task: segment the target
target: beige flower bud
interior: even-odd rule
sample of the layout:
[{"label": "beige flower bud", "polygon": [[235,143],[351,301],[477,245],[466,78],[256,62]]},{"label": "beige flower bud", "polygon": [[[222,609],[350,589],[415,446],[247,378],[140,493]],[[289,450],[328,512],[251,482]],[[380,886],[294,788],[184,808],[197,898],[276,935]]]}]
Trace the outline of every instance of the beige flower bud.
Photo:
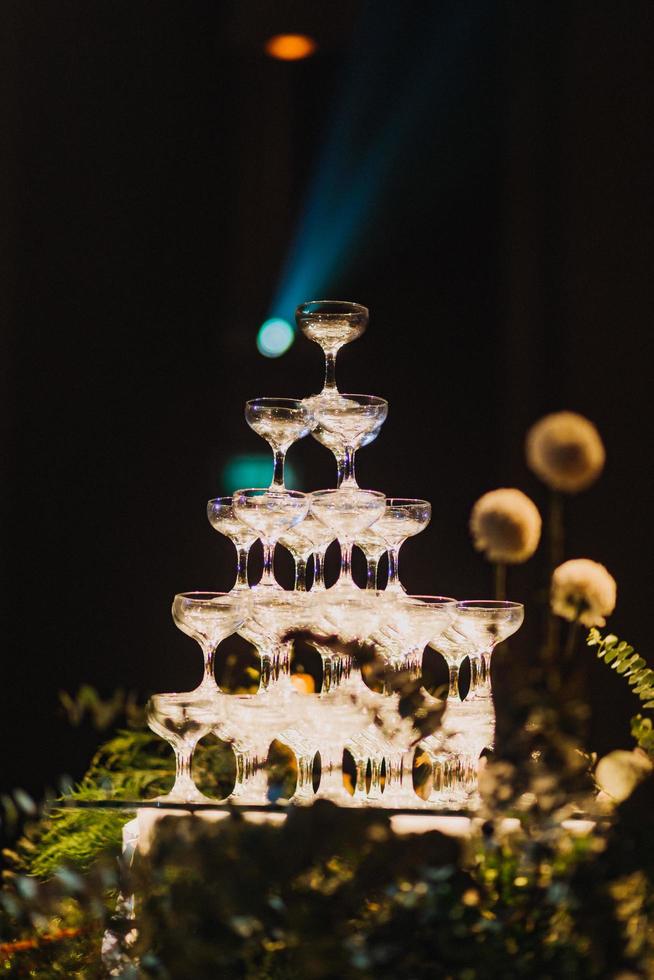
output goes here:
[{"label": "beige flower bud", "polygon": [[487,493],[478,499],[471,512],[470,528],[475,548],[485,553],[486,557],[493,562],[515,564],[524,562],[533,555],[539,543],[542,523],[538,509],[529,497],[516,488],[501,488]]},{"label": "beige flower bud", "polygon": [[529,468],[550,488],[568,493],[575,493],[587,488],[599,477],[605,461],[605,451],[600,435],[592,422],[577,413],[564,411],[545,416],[531,427],[526,436],[526,457]]},{"label": "beige flower bud", "polygon": [[588,627],[605,625],[605,617],[612,613],[616,603],[616,593],[617,589],[615,580],[603,565],[588,559],[576,559],[567,561],[554,570],[551,585],[551,608],[555,614],[570,621],[576,620]]},{"label": "beige flower bud", "polygon": [[615,801],[621,802],[629,797],[638,784],[642,781],[651,773],[653,768],[652,763],[642,751],[637,749],[633,751],[617,750],[611,752],[600,760],[595,770],[595,779],[601,790]]}]

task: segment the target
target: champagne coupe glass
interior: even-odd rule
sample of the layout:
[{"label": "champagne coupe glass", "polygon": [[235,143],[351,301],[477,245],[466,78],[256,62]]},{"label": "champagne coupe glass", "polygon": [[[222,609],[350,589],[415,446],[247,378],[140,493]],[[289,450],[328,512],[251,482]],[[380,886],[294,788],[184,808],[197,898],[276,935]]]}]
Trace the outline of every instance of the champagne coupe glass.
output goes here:
[{"label": "champagne coupe glass", "polygon": [[456,616],[456,601],[453,597],[422,595],[408,595],[409,602],[403,605],[403,617],[406,621],[406,625],[403,629],[403,635],[408,648],[407,660],[409,669],[412,669],[416,678],[421,673],[424,648],[428,643],[437,641],[438,637],[443,634]]},{"label": "champagne coupe glass", "polygon": [[307,338],[319,344],[325,354],[325,380],[322,395],[327,397],[338,393],[335,377],[336,356],[341,347],[359,337],[366,329],[369,317],[368,309],[360,304],[342,301],[317,300],[303,303],[298,307],[295,314],[298,327]]},{"label": "champagne coupe glass", "polygon": [[470,808],[478,802],[478,773],[479,759],[484,748],[492,746],[494,731],[494,713],[491,698],[485,702],[466,699],[462,701],[457,698],[448,700],[440,729],[423,740],[421,747],[426,753],[432,767],[432,785],[428,803],[443,808]]},{"label": "champagne coupe glass", "polygon": [[457,631],[463,635],[473,648],[474,655],[480,658],[480,682],[474,694],[475,699],[491,697],[490,666],[492,653],[497,644],[514,634],[520,627],[524,619],[524,607],[521,603],[497,600],[468,600],[457,603],[455,627]]},{"label": "champagne coupe glass", "polygon": [[[351,590],[328,589],[316,607],[313,630],[324,630],[327,635],[338,636],[343,643],[366,643],[375,633],[382,608],[382,594]],[[360,670],[350,654],[346,654],[328,646],[315,643],[315,647],[321,656],[323,663],[323,675],[322,694],[342,692],[342,686],[346,680],[349,693],[368,698],[371,692],[362,680]]]},{"label": "champagne coupe glass", "polygon": [[[372,775],[371,794],[378,799],[378,805],[386,807],[411,807],[416,805],[416,796],[413,784],[413,763],[415,752],[416,733],[411,719],[400,716],[398,694],[381,698],[377,706],[377,716],[381,723],[381,728],[369,729],[373,741],[376,747],[371,760]],[[382,761],[384,763],[386,776],[383,791],[380,797],[380,778]]]},{"label": "champagne coupe glass", "polygon": [[[308,630],[311,626],[313,615],[312,608],[313,604],[306,593],[271,590],[263,590],[252,598],[252,618],[270,642],[272,659],[270,668],[271,674],[266,687],[278,686],[281,678],[283,689],[290,694],[294,691],[288,680],[290,673],[290,656],[292,644],[285,635],[295,630]],[[262,662],[262,676],[265,666]]]},{"label": "champagne coupe glass", "polygon": [[333,533],[309,511],[301,523],[282,534],[278,539],[279,543],[289,551],[294,558],[295,566],[295,590],[300,591],[306,591],[306,564],[311,555],[319,554],[319,564],[314,560],[314,583],[320,577],[322,585],[322,564],[320,557],[324,553],[334,537]]},{"label": "champagne coupe glass", "polygon": [[311,512],[330,529],[338,539],[341,549],[341,569],[338,581],[333,588],[354,590],[358,589],[352,578],[351,569],[351,557],[353,544],[356,536],[380,518],[385,509],[385,495],[379,491],[363,490],[357,488],[317,490],[310,495],[310,504]]},{"label": "champagne coupe glass", "polygon": [[336,701],[321,694],[316,696],[306,696],[316,700],[312,705],[313,710],[307,715],[305,731],[321,758],[321,776],[316,798],[328,799],[342,806],[352,806],[354,802],[344,785],[343,778],[343,752],[349,740],[366,727],[370,719],[370,713],[367,707],[345,699]]},{"label": "champagne coupe glass", "polygon": [[[281,676],[289,672],[288,658],[285,651],[280,652],[267,630],[262,627],[252,614],[252,608],[259,597],[268,594],[268,590],[259,590],[253,589],[251,593],[251,601],[249,614],[243,625],[238,631],[238,635],[256,648],[260,663],[259,694],[263,693],[276,684]],[[270,594],[281,594],[279,590],[272,590]]]},{"label": "champagne coupe glass", "polygon": [[314,796],[313,781],[313,769],[316,752],[313,742],[299,728],[288,728],[277,736],[277,740],[291,749],[296,759],[297,767],[297,781],[295,791],[289,799],[289,803],[304,804],[311,801]]},{"label": "champagne coupe glass", "polygon": [[225,697],[225,719],[213,729],[220,739],[230,741],[236,757],[236,782],[230,798],[240,803],[263,805],[268,804],[268,775],[266,767],[270,745],[287,724],[287,710],[283,700],[278,700],[267,695],[230,695]]},{"label": "champagne coupe glass", "polygon": [[[355,764],[354,800],[363,805],[371,803],[367,783],[367,769],[376,747],[366,731],[361,731],[356,734],[346,743],[345,748],[350,752]],[[372,790],[372,780],[370,788]]]},{"label": "champagne coupe glass", "polygon": [[234,512],[233,499],[230,495],[209,500],[207,506],[207,516],[213,528],[228,538],[235,546],[237,553],[237,575],[233,591],[249,589],[247,567],[249,550],[258,537],[258,534],[240,520]]},{"label": "champagne coupe glass", "polygon": [[441,635],[449,626],[456,614],[456,600],[450,597],[438,596],[412,596],[400,594],[386,597],[380,619],[382,637],[388,637],[391,641],[391,645],[379,644],[391,670],[402,671],[408,670],[414,679],[419,678],[422,668],[422,658],[425,646]]},{"label": "champagne coupe glass", "polygon": [[234,510],[238,518],[255,531],[261,539],[264,551],[264,567],[261,580],[253,589],[271,588],[282,589],[274,576],[273,563],[274,549],[280,535],[303,520],[309,510],[309,499],[307,495],[296,491],[277,489],[250,488],[236,491],[233,496]]},{"label": "champagne coupe glass", "polygon": [[[346,744],[346,748],[351,754],[355,764],[355,774],[354,799],[361,805],[381,806],[383,789],[382,784],[382,767],[386,759],[392,751],[392,745],[382,734],[379,728],[371,723],[368,727],[354,735]],[[369,765],[371,775],[369,788],[367,784],[367,775]]]},{"label": "champagne coupe glass", "polygon": [[404,592],[405,590],[399,579],[398,566],[399,550],[406,539],[419,533],[427,527],[431,518],[431,504],[425,500],[395,497],[387,499],[385,512],[373,527],[374,532],[385,540],[389,556],[389,572],[386,590],[393,592]]},{"label": "champagne coupe glass", "polygon": [[302,400],[286,398],[260,397],[246,402],[245,417],[248,425],[268,442],[273,451],[274,465],[273,477],[271,487],[284,489],[284,466],[286,453],[291,445],[308,434],[315,424],[307,402]]},{"label": "champagne coupe glass", "polygon": [[495,733],[495,712],[492,698],[491,675],[490,670],[492,653],[498,643],[509,637],[519,629],[524,619],[524,606],[520,603],[498,600],[468,600],[457,604],[456,630],[465,636],[472,648],[470,655],[474,683],[472,693],[466,700],[468,707],[468,737],[473,743],[476,759],[484,747],[492,747]]},{"label": "champagne coupe glass", "polygon": [[427,804],[443,809],[467,809],[473,801],[477,790],[477,771],[479,752],[475,755],[460,733],[448,730],[446,726],[447,713],[441,731],[424,739],[420,744],[419,749],[426,754],[431,766],[432,782]]},{"label": "champagne coupe glass", "polygon": [[198,642],[203,652],[204,660],[204,671],[202,680],[196,691],[216,694],[217,688],[214,675],[215,650],[222,641],[240,629],[248,615],[249,596],[241,591],[233,591],[229,593],[209,592],[198,592],[180,593],[174,597],[172,608],[173,619],[178,628]]},{"label": "champagne coupe glass", "polygon": [[[422,667],[422,657],[425,645],[444,631],[455,616],[456,600],[450,597],[390,595],[377,593],[385,599],[379,619],[380,627],[376,638],[381,654],[391,670],[408,671],[415,678],[419,677]],[[398,714],[399,695],[393,692],[392,686],[386,686],[385,695],[378,710],[384,720],[384,732],[377,735],[377,749],[371,760],[373,775],[370,791],[379,796],[378,777],[382,760],[385,764],[386,778],[381,804],[386,807],[413,806],[416,802],[412,776],[415,734],[409,719],[402,719]]]},{"label": "champagne coupe glass", "polygon": [[150,729],[168,742],[174,750],[176,763],[176,772],[175,783],[168,794],[156,798],[156,802],[195,803],[208,803],[215,802],[199,791],[192,778],[192,757],[198,741],[212,730],[219,712],[217,699],[201,698],[196,695],[158,694],[151,697],[146,708],[147,719]]},{"label": "champagne coupe glass", "polygon": [[386,543],[382,537],[375,532],[374,528],[368,528],[357,536],[355,544],[363,553],[366,559],[367,567],[367,574],[366,589],[371,590],[377,590],[378,584],[377,570],[379,561],[387,549]]},{"label": "champagne coupe glass", "polygon": [[345,394],[337,398],[325,399],[313,398],[313,410],[315,421],[315,426],[312,432],[315,439],[323,444],[333,452],[336,458],[338,470],[338,486],[349,487],[358,487],[355,476],[355,454],[357,449],[373,440],[377,435],[388,414],[388,402],[384,399],[374,395]]},{"label": "champagne coupe glass", "polygon": [[473,646],[459,630],[458,619],[436,638],[432,638],[429,643],[431,647],[442,655],[448,667],[449,685],[447,698],[448,704],[448,710],[454,705],[461,704],[458,682],[460,666],[466,656],[471,657],[473,650]]}]

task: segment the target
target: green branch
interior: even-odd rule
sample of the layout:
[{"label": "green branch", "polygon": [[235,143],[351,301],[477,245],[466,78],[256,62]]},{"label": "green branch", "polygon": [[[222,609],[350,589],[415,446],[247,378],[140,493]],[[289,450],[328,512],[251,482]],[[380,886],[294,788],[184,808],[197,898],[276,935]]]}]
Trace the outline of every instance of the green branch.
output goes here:
[{"label": "green branch", "polygon": [[635,652],[633,647],[612,634],[603,637],[594,626],[590,631],[587,640],[587,645],[591,647],[597,647],[597,657],[601,659],[619,674],[626,678],[634,693],[643,703],[643,709],[654,709],[654,670],[649,668],[645,659]]}]

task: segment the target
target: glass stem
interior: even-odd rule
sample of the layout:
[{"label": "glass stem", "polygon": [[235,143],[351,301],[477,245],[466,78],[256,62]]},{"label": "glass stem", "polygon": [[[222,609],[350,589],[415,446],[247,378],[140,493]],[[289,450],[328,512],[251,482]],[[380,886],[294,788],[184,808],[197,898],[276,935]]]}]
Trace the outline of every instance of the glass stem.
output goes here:
[{"label": "glass stem", "polygon": [[260,655],[260,673],[259,692],[266,691],[269,689],[271,683],[273,666],[273,659],[269,651],[262,651]]},{"label": "glass stem", "polygon": [[268,775],[266,769],[268,746],[260,745],[254,745],[242,750],[234,749],[236,764],[236,781],[232,796],[254,804],[263,804],[267,803]]},{"label": "glass stem", "polygon": [[244,547],[236,545],[237,555],[237,574],[235,586],[237,588],[247,588],[249,584],[248,579],[248,563],[249,547]]},{"label": "glass stem", "polygon": [[386,784],[384,787],[384,795],[386,799],[396,795],[402,788],[402,778],[404,774],[404,758],[400,755],[386,755]]},{"label": "glass stem", "polygon": [[313,755],[303,755],[296,752],[297,774],[296,788],[292,798],[297,799],[304,800],[312,798],[314,794],[313,787]]},{"label": "glass stem", "polygon": [[366,778],[368,758],[359,756],[355,761],[355,769],[356,773],[354,793],[354,797],[359,800],[365,799],[367,795]]},{"label": "glass stem", "polygon": [[278,645],[275,651],[273,663],[273,681],[278,682],[281,677],[288,677],[290,674],[290,667],[292,643],[284,643]]},{"label": "glass stem", "polygon": [[352,551],[353,545],[352,541],[349,540],[340,542],[341,550],[341,569],[339,579],[339,583],[352,583],[351,564]]},{"label": "glass stem", "polygon": [[448,666],[449,670],[449,688],[447,701],[459,701],[460,698],[458,682],[459,670],[459,665],[450,663]]},{"label": "glass stem", "polygon": [[274,465],[273,478],[271,486],[283,488],[284,486],[284,467],[286,450],[274,448],[273,450],[274,460]]},{"label": "glass stem", "polygon": [[337,488],[340,488],[342,484],[346,474],[345,465],[345,458],[343,454],[339,452],[334,452],[335,457],[337,465]]},{"label": "glass stem", "polygon": [[320,591],[325,590],[323,565],[324,557],[324,552],[317,551],[313,553],[314,572],[312,590]]},{"label": "glass stem", "polygon": [[188,790],[190,788],[195,788],[192,777],[192,771],[191,767],[192,757],[195,746],[190,746],[186,745],[175,753],[176,761],[176,774],[173,792],[178,791],[183,788]]},{"label": "glass stem", "polygon": [[368,796],[372,799],[380,799],[382,795],[382,787],[381,783],[383,756],[376,754],[371,756],[371,782]]},{"label": "glass stem", "polygon": [[345,487],[358,487],[355,476],[354,461],[355,463],[355,452],[349,445],[345,450],[343,466],[343,477],[341,483],[338,485]]},{"label": "glass stem", "polygon": [[306,567],[307,563],[305,558],[295,557],[295,580],[294,587],[296,591],[306,592]]},{"label": "glass stem", "polygon": [[215,647],[206,647],[204,650],[204,675],[202,685],[215,685]]},{"label": "glass stem", "polygon": [[318,795],[341,799],[348,795],[343,784],[343,772],[342,768],[343,754],[343,744],[333,745],[325,745],[320,753],[321,757],[321,776]]},{"label": "glass stem", "polygon": [[274,575],[273,565],[274,553],[276,542],[264,541],[263,543],[263,570],[260,585],[276,585],[276,581]]},{"label": "glass stem", "polygon": [[367,579],[366,588],[369,590],[377,590],[377,576],[378,558],[367,558]]},{"label": "glass stem", "polygon": [[334,664],[333,657],[327,654],[321,654],[323,670],[323,676],[321,692],[325,693],[332,689],[333,673],[333,666]]},{"label": "glass stem", "polygon": [[388,548],[388,579],[386,588],[391,590],[398,591],[402,588],[399,579],[398,569],[399,559],[399,546]]},{"label": "glass stem", "polygon": [[337,350],[325,350],[325,376],[324,389],[330,390],[334,392],[338,391],[336,384],[335,376],[336,358]]},{"label": "glass stem", "polygon": [[423,649],[416,647],[411,650],[405,659],[404,669],[409,672],[410,678],[412,680],[419,680],[422,674],[422,665]]},{"label": "glass stem", "polygon": [[482,672],[484,684],[489,697],[492,691],[491,680],[491,657],[492,651],[486,651],[482,653]]},{"label": "glass stem", "polygon": [[474,654],[469,656],[470,668],[470,688],[467,700],[471,700],[477,693],[482,683],[482,669],[480,663],[480,659],[478,655]]}]

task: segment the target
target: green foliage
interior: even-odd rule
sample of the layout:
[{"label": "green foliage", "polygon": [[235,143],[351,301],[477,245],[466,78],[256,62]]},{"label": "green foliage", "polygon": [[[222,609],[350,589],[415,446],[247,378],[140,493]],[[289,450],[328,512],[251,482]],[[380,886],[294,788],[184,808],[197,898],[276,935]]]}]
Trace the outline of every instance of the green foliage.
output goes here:
[{"label": "green foliage", "polygon": [[[637,654],[632,646],[612,634],[603,637],[598,629],[592,627],[587,638],[587,646],[597,647],[597,656],[626,679],[633,692],[643,704],[643,710],[654,709],[654,670],[650,668],[644,658]],[[638,714],[631,719],[631,733],[640,748],[654,759],[654,732],[652,719]]]},{"label": "green foliage", "polygon": [[631,719],[631,733],[640,748],[646,752],[650,757],[654,758],[654,728],[651,719],[638,714]]},{"label": "green foliage", "polygon": [[[17,847],[18,865],[28,873],[47,879],[63,865],[86,871],[103,852],[118,853],[122,842],[122,829],[126,817],[119,812],[60,808],[54,802],[45,819],[36,825],[28,826]],[[175,773],[165,743],[148,732],[121,730],[97,751],[83,780],[66,794],[65,799],[72,801],[107,799],[139,800],[157,795],[169,786]]]},{"label": "green foliage", "polygon": [[[628,966],[620,923],[606,915],[599,917],[592,890],[582,900],[596,913],[580,921],[577,911],[596,857],[595,840],[562,835],[547,846],[533,844],[522,835],[502,838],[488,827],[466,846],[437,832],[396,837],[385,814],[368,810],[340,810],[322,800],[311,807],[293,811],[283,826],[253,826],[235,815],[218,826],[187,818],[168,818],[161,822],[152,852],[137,872],[138,892],[146,897],[140,910],[138,950],[144,976],[205,980],[218,976],[251,980],[332,980],[392,980],[404,976],[413,980],[493,980],[498,976],[600,978],[611,974],[610,967]],[[591,927],[618,947],[596,958],[589,954]]]},{"label": "green foliage", "polygon": [[645,659],[635,652],[633,647],[612,634],[603,637],[598,629],[594,627],[590,630],[587,640],[587,645],[591,647],[597,647],[597,656],[619,674],[623,675],[633,689],[633,693],[643,702],[643,709],[654,709],[654,670],[648,667]]},{"label": "green foliage", "polygon": [[[42,819],[27,825],[14,851],[5,854],[15,869],[47,879],[64,864],[85,872],[102,853],[118,854],[122,843],[122,828],[125,822],[125,813],[99,810],[67,809],[58,806],[56,801],[47,807]],[[62,798],[68,801],[85,801],[106,799],[134,801],[153,798],[168,791],[174,779],[174,760],[172,750],[163,740],[148,731],[124,729],[119,731],[98,749],[84,778]],[[194,768],[198,784],[225,797],[233,786],[233,755],[230,748],[215,741],[198,745]]]},{"label": "green foliage", "polygon": [[124,716],[130,725],[137,727],[144,725],[143,709],[138,703],[133,692],[127,693],[122,689],[118,689],[106,700],[102,699],[96,689],[88,685],[82,685],[74,696],[65,691],[59,692],[59,700],[69,722],[74,727],[80,726],[86,717],[90,718],[93,725],[98,731],[105,731],[114,725],[120,717]]}]

